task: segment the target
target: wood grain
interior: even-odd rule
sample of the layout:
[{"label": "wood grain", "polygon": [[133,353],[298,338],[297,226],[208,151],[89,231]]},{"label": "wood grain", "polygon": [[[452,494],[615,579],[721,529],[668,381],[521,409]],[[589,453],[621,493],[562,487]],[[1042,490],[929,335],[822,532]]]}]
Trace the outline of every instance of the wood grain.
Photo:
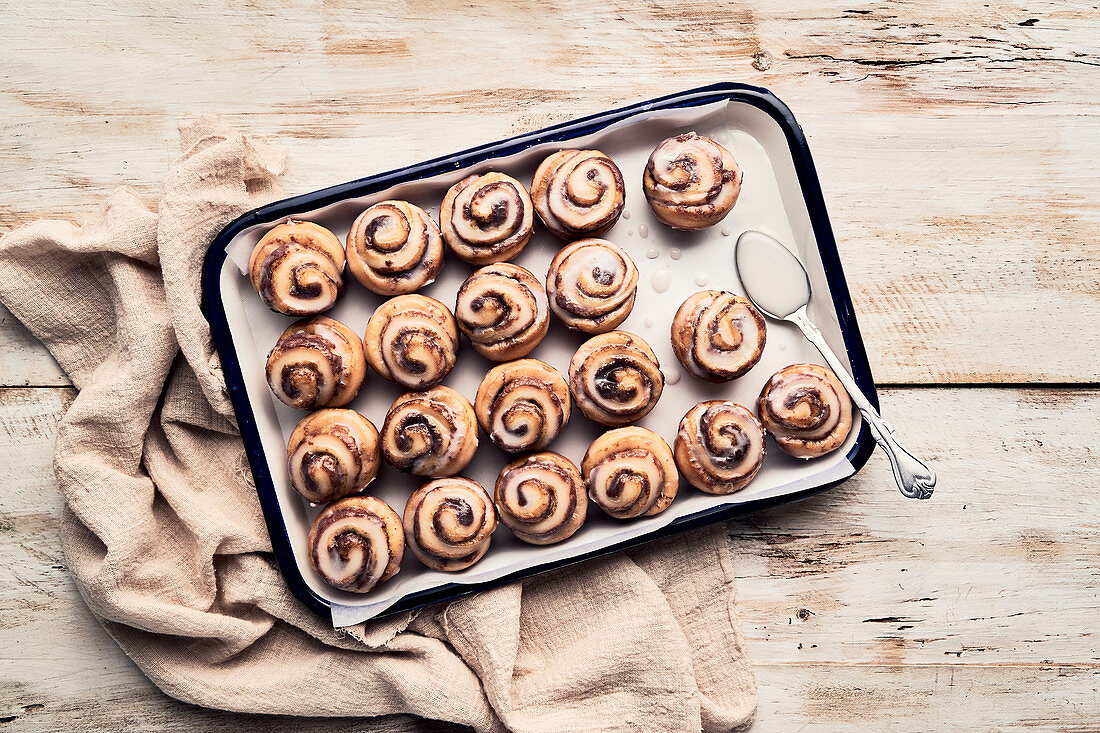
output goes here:
[{"label": "wood grain", "polygon": [[[499,6],[493,3],[396,3],[365,8],[352,3],[295,1],[270,11],[228,2],[200,3],[166,13],[137,4],[113,8],[66,2],[0,5],[0,169],[7,183],[0,222],[9,228],[42,217],[88,219],[111,188],[127,184],[153,204],[176,147],[175,124],[189,115],[212,114],[283,144],[292,154],[285,190],[299,193],[640,99],[724,79],[767,85],[793,108],[810,138],[876,375],[884,383],[1003,382],[1094,382],[1100,379],[1100,328],[1100,215],[1093,204],[1100,152],[1093,140],[1100,99],[1100,52],[1094,9],[1089,3],[996,3],[963,11],[949,1],[908,6],[839,3],[555,2]],[[1053,328],[1077,347],[1043,352]],[[51,368],[43,353],[26,352],[24,369]]]},{"label": "wood grain", "polygon": [[39,341],[0,303],[0,387],[19,386],[65,386],[70,384],[68,378]]},{"label": "wood grain", "polygon": [[[176,151],[179,120],[213,114],[288,149],[287,195],[301,193],[633,101],[725,79],[767,86],[791,106],[810,140],[876,379],[892,385],[1078,383],[1053,389],[899,388],[882,390],[883,413],[941,474],[941,487],[928,505],[898,500],[885,460],[877,455],[857,478],[826,494],[729,523],[740,558],[739,596],[761,696],[756,730],[1100,729],[1100,661],[1094,623],[1100,590],[1097,473],[1100,361],[1100,209],[1094,202],[1100,173],[1100,44],[1095,3],[998,0],[989,3],[705,2],[701,0],[387,3],[291,0],[271,6],[215,0],[171,5],[0,0],[0,233],[44,217],[89,222],[112,188],[128,185],[153,207]],[[436,731],[455,728],[407,717],[336,721],[239,715],[195,708],[163,697],[127,659],[88,612],[68,575],[58,543],[59,502],[52,474],[52,434],[74,391],[42,346],[0,307],[0,725],[0,730],[127,729]]]},{"label": "wood grain", "polygon": [[[877,455],[855,479],[822,495],[730,522],[730,536],[738,552],[739,598],[745,633],[760,685],[760,719],[755,730],[846,730],[858,724],[922,731],[945,719],[966,730],[1019,724],[1081,730],[1100,725],[1094,690],[1100,679],[1100,656],[1094,636],[1100,550],[1100,496],[1087,488],[1096,482],[1094,458],[1100,447],[1092,427],[1100,420],[1100,391],[1091,389],[892,389],[883,392],[882,402],[917,452],[935,462],[942,484],[930,504],[903,500],[894,488],[886,460]],[[84,607],[68,575],[57,542],[59,503],[51,472],[50,439],[72,390],[10,389],[0,391],[0,455],[21,455],[19,465],[0,463],[0,533],[0,648],[10,671],[0,682],[0,712],[26,730],[55,729],[78,719],[84,727],[112,727],[136,720],[153,730],[178,730],[183,723],[208,729],[308,729],[322,724],[201,711],[163,698],[125,658]],[[412,719],[386,719],[373,730],[435,730]]]},{"label": "wood grain", "polygon": [[976,664],[1063,663],[1100,666],[1100,653],[1094,638],[1100,544],[1100,495],[1082,488],[1096,481],[1095,457],[1100,445],[1090,426],[1100,421],[1097,390],[894,389],[883,392],[883,409],[902,436],[937,469],[940,485],[929,504],[903,500],[896,491],[886,458],[877,454],[856,479],[813,499],[745,517],[733,524],[735,542],[745,553],[738,572],[743,576],[739,598],[750,612],[744,633],[753,640],[754,662],[828,662],[932,665],[965,662]]}]

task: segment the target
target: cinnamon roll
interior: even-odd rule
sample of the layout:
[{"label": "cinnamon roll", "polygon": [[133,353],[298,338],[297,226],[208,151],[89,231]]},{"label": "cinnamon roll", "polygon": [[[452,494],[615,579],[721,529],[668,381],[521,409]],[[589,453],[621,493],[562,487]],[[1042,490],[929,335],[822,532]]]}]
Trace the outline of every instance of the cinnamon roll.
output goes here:
[{"label": "cinnamon roll", "polygon": [[687,230],[698,230],[714,225],[725,217],[733,207],[739,195],[743,174],[730,152],[715,141],[691,132],[668,138],[661,142],[651,154],[643,176],[643,189],[653,211],[659,220],[673,228]]},{"label": "cinnamon roll", "polygon": [[437,386],[425,392],[410,392],[399,397],[391,406],[384,421],[381,433],[381,446],[384,459],[399,469],[419,476],[432,477],[445,477],[457,474],[469,464],[478,446],[477,424],[472,406],[461,394],[447,387]]},{"label": "cinnamon roll", "polygon": [[606,426],[619,426],[639,420],[651,411],[660,397],[664,386],[664,379],[656,356],[646,341],[637,335],[623,331],[613,331],[594,337],[581,345],[571,360],[569,371],[569,384],[572,397],[583,414],[591,420]]},{"label": "cinnamon roll", "polygon": [[288,444],[288,467],[291,486],[306,500],[315,503],[329,502],[357,492],[366,487],[377,475],[381,461],[377,428],[368,419],[352,409],[322,409],[308,415],[299,422],[293,431]]},{"label": "cinnamon roll", "polygon": [[536,211],[546,228],[558,237],[565,240],[596,236],[608,230],[618,219],[623,209],[625,196],[625,185],[619,168],[609,157],[598,150],[561,150],[546,158],[536,170],[531,190],[531,197]]},{"label": "cinnamon roll", "polygon": [[494,361],[508,361],[526,356],[541,342],[548,330],[549,314],[545,290],[542,283],[528,270],[510,263],[497,263],[480,268],[467,278],[458,291],[455,313],[460,330],[469,338],[475,351],[484,357]]},{"label": "cinnamon roll", "polygon": [[458,345],[458,332],[454,317],[446,306],[437,300],[419,294],[407,294],[390,299],[377,308],[368,322],[364,338],[366,360],[379,375],[408,389],[423,390],[438,384],[452,369],[456,360]]},{"label": "cinnamon roll", "polygon": [[724,382],[742,376],[760,360],[766,341],[766,321],[749,300],[728,292],[706,290],[694,294],[685,300],[676,313],[671,327],[671,341],[678,360],[688,372],[709,382]]},{"label": "cinnamon roll", "polygon": [[498,523],[492,499],[482,486],[466,477],[440,478],[426,484],[411,495],[405,507],[403,525],[407,541],[414,554],[425,565],[436,570],[452,572],[467,568],[482,558],[489,548],[492,534]]},{"label": "cinnamon roll", "polygon": [[638,272],[634,262],[624,250],[609,241],[600,239],[583,239],[568,245],[559,251],[552,260],[547,277],[547,290],[550,306],[556,315],[568,328],[590,334],[603,333],[614,329],[624,321],[632,310],[637,292]]},{"label": "cinnamon roll", "polygon": [[291,407],[310,410],[322,407],[340,407],[352,400],[358,392],[365,376],[365,364],[362,343],[357,334],[344,324],[326,316],[315,316],[292,325],[283,332],[269,355],[266,366],[267,381],[276,397]]},{"label": "cinnamon roll", "polygon": [[801,363],[788,366],[775,373],[764,386],[759,397],[758,412],[761,421],[783,451],[793,456],[807,459],[821,456],[836,449],[844,442],[852,426],[852,407],[849,395],[834,374],[825,367],[814,364]]},{"label": "cinnamon roll", "polygon": [[368,496],[356,496],[342,499],[327,506],[316,518],[308,535],[308,549],[311,563],[326,583],[338,589],[356,593],[366,593],[397,573],[404,554],[405,542],[401,521],[397,513],[381,500]]},{"label": "cinnamon roll", "polygon": [[608,431],[594,440],[582,461],[582,470],[588,489],[589,496],[600,509],[614,518],[627,519],[644,515],[651,516],[661,513],[672,503],[678,491],[678,476],[672,452],[667,443],[654,431],[642,427],[632,426]]},{"label": "cinnamon roll", "polygon": [[435,280],[443,264],[443,245],[440,231],[429,215],[421,208],[405,201],[389,200],[371,206],[356,218],[347,237],[347,251],[348,266],[355,278],[370,291],[383,296],[412,293]]},{"label": "cinnamon roll", "polygon": [[507,464],[501,471],[495,484],[495,500],[500,519],[518,539],[532,544],[543,545],[560,542],[572,536],[585,521],[587,510],[586,488],[580,472],[573,462],[557,453],[548,451],[529,455]]},{"label": "cinnamon roll", "polygon": [[440,214],[441,231],[445,242],[458,257],[473,264],[480,265],[509,260],[522,251],[529,241],[533,231],[533,207],[528,192],[519,181],[502,173],[492,172],[481,175],[472,174],[451,187],[443,201]]},{"label": "cinnamon roll", "polygon": [[712,494],[730,494],[746,486],[759,471],[765,455],[765,432],[759,421],[747,408],[730,401],[715,400],[700,403],[691,408],[682,419],[674,443],[674,456],[681,475],[690,483],[704,492]]},{"label": "cinnamon roll", "polygon": [[345,255],[342,243],[331,231],[315,223],[291,220],[268,231],[252,250],[249,263],[249,273],[252,287],[270,308],[284,314],[298,316],[314,315],[332,308],[343,289],[343,274],[345,263]]},{"label": "cinnamon roll", "polygon": [[571,405],[568,385],[562,375],[550,365],[534,359],[523,359],[499,365],[489,371],[479,386],[475,400],[474,407],[479,424],[497,446],[509,452],[518,452],[545,448],[556,438],[569,419]]}]

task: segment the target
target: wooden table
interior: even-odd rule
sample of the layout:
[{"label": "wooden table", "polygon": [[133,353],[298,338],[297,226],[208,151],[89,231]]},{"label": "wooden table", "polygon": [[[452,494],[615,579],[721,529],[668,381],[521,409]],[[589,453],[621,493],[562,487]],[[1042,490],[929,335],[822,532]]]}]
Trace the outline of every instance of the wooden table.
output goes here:
[{"label": "wooden table", "polygon": [[[1100,655],[1098,651],[1100,348],[1100,10],[1087,2],[861,3],[756,0],[737,4],[693,2],[388,3],[362,10],[363,3],[287,0],[274,9],[216,0],[185,9],[178,5],[44,2],[0,4],[0,222],[6,230],[45,216],[87,221],[110,190],[125,184],[152,204],[176,148],[176,124],[187,115],[212,114],[277,141],[291,152],[285,190],[298,193],[637,100],[725,79],[768,86],[792,107],[810,139],[887,418],[940,473],[939,492],[928,504],[901,500],[881,454],[848,484],[816,498],[729,523],[731,539],[740,553],[740,600],[760,692],[757,731],[1037,727],[1087,731],[1100,728]],[[3,311],[0,334],[0,729],[331,730],[332,722],[245,716],[198,709],[166,698],[129,662],[85,609],[67,573],[58,542],[59,500],[51,471],[52,435],[74,392],[43,348]],[[438,725],[403,717],[339,724],[367,730],[436,730]]]}]

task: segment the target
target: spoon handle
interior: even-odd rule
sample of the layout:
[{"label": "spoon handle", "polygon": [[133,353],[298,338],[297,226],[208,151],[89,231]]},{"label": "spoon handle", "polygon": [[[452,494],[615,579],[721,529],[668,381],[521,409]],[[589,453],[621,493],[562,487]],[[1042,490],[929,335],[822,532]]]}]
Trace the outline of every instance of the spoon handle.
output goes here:
[{"label": "spoon handle", "polygon": [[869,425],[875,439],[889,457],[896,482],[902,494],[908,498],[927,499],[931,497],[936,483],[936,475],[926,464],[900,445],[892,428],[885,422],[848,373],[847,369],[828,345],[818,328],[808,317],[807,308],[804,306],[787,318],[800,328],[808,340],[818,349],[847,391]]}]

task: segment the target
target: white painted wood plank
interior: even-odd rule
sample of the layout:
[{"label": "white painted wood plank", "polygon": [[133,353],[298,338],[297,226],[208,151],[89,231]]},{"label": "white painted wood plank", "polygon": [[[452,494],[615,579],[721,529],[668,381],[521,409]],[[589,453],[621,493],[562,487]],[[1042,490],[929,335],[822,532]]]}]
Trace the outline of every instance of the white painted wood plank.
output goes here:
[{"label": "white painted wood plank", "polygon": [[739,598],[746,610],[745,629],[756,663],[1002,664],[1059,662],[1100,666],[1095,619],[1100,600],[1100,496],[1094,491],[1100,442],[1093,427],[1100,422],[1100,392],[1095,390],[909,389],[883,391],[883,413],[908,447],[931,463],[940,478],[934,497],[927,502],[905,500],[896,490],[886,457],[877,453],[855,479],[817,497],[751,515],[730,524],[735,544],[742,552]]},{"label": "white painted wood plank", "polygon": [[67,377],[45,348],[4,306],[0,303],[0,386],[65,386],[70,384]]},{"label": "white painted wood plank", "polygon": [[1100,669],[1061,665],[1011,666],[954,665],[946,666],[919,666],[763,665],[754,667],[760,699],[753,733],[786,733],[790,731],[825,733],[865,733],[872,730],[923,733],[930,731],[1063,731],[1069,733],[1092,733],[1100,727],[1100,706],[1097,702]]},{"label": "white painted wood plank", "polygon": [[[0,224],[11,227],[44,216],[87,220],[113,186],[132,185],[152,204],[175,150],[175,122],[192,114],[222,114],[230,123],[272,137],[292,153],[286,192],[300,193],[590,112],[723,78],[768,85],[792,106],[810,138],[877,377],[881,382],[1096,382],[1100,373],[1094,354],[1100,346],[1100,213],[1093,204],[1100,159],[1094,128],[1100,108],[1100,49],[1091,6],[1085,3],[993,4],[961,10],[950,1],[907,6],[756,2],[721,5],[700,1],[639,5],[621,0],[593,5],[568,1],[520,5],[504,14],[482,4],[434,5],[430,12],[410,2],[371,8],[298,0],[267,12],[225,1],[202,2],[170,13],[57,1],[3,9],[7,22],[0,24],[0,166],[6,186]],[[20,358],[33,375],[43,354],[32,349]],[[1073,338],[1048,338],[1053,327]]]},{"label": "white painted wood plank", "polygon": [[[877,455],[856,479],[820,496],[729,523],[739,553],[739,602],[762,697],[758,730],[846,730],[859,724],[919,731],[940,720],[969,729],[1032,725],[1080,730],[1100,724],[1095,694],[1100,666],[1094,637],[1099,557],[1094,461],[1100,390],[896,389],[883,393],[884,411],[914,450],[933,461],[942,482],[932,502],[905,501],[896,494],[885,459]],[[0,682],[0,717],[14,717],[27,731],[63,728],[78,719],[99,728],[146,720],[153,730],[308,727],[308,723],[200,711],[160,696],[113,644],[84,607],[69,578],[57,543],[58,501],[50,469],[52,433],[72,390],[9,389],[0,391],[0,543],[0,644],[9,673]],[[418,729],[405,718],[383,730]],[[983,701],[959,709],[964,700]]]}]

